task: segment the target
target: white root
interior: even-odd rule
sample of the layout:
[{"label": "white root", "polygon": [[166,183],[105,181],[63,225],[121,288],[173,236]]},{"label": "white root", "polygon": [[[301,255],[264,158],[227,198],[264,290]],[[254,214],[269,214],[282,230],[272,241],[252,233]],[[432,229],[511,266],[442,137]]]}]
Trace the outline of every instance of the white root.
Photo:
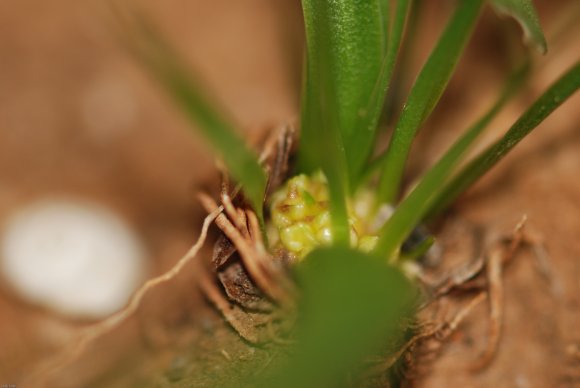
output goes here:
[{"label": "white root", "polygon": [[197,241],[181,259],[170,269],[161,275],[151,279],[146,282],[135,292],[127,306],[123,309],[104,320],[86,328],[57,354],[45,362],[37,366],[28,379],[23,385],[38,386],[76,360],[85,350],[88,346],[96,341],[100,337],[116,328],[134,313],[139,307],[145,295],[152,289],[175,278],[183,269],[199,252],[207,237],[208,230],[211,224],[223,210],[220,206],[205,217],[201,232]]},{"label": "white root", "polygon": [[[232,242],[238,250],[239,255],[250,275],[260,289],[269,297],[282,305],[288,305],[292,303],[293,297],[275,281],[273,281],[274,272],[265,270],[263,263],[268,261],[267,252],[259,252],[243,235],[232,223],[225,214],[221,213],[215,218],[215,223]],[[210,197],[204,194],[200,194],[199,199],[208,212],[214,212],[218,207],[214,200]]]}]

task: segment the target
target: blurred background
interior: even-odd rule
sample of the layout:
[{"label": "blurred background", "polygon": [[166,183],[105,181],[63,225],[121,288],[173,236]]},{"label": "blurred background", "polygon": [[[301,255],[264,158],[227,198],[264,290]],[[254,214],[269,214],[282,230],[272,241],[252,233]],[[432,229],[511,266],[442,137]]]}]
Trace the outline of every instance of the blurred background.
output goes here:
[{"label": "blurred background", "polygon": [[[204,214],[194,194],[209,178],[216,179],[211,153],[193,134],[185,121],[121,45],[113,26],[112,11],[106,2],[57,0],[53,2],[24,1],[0,3],[0,222],[3,270],[0,285],[0,383],[19,383],[31,370],[31,366],[53,354],[79,329],[122,307],[135,287],[149,277],[169,269],[197,239]],[[237,2],[225,1],[193,1],[139,2],[138,6],[150,13],[175,44],[198,69],[208,87],[221,100],[225,110],[241,128],[250,132],[263,131],[295,117],[297,110],[302,44],[299,3],[264,0]],[[151,313],[168,321],[188,320],[199,300],[192,274],[185,273],[168,289],[168,296],[153,297],[149,305],[164,311]],[[110,343],[112,353],[141,340],[134,326]],[[109,354],[104,362],[116,359]],[[99,375],[97,362],[92,369]]]},{"label": "blurred background", "polygon": [[[62,349],[83,328],[121,308],[139,283],[170,268],[197,239],[204,214],[195,198],[196,191],[217,179],[211,154],[174,107],[121,45],[112,29],[110,8],[101,1],[24,0],[0,3],[0,384],[23,382],[35,367]],[[482,385],[503,374],[521,377],[522,386],[534,386],[532,375],[539,369],[568,376],[567,361],[547,356],[580,353],[580,333],[574,323],[580,319],[580,248],[576,238],[580,227],[580,120],[578,95],[551,118],[458,206],[468,220],[505,231],[526,212],[548,246],[558,284],[558,297],[544,291],[532,269],[516,278],[509,302],[516,306],[506,317],[506,350],[499,353],[499,366],[479,377]],[[299,0],[167,0],[162,2],[138,1],[190,62],[234,123],[252,139],[270,129],[296,119],[298,112],[303,35]],[[171,371],[190,359],[175,354],[220,350],[202,341],[219,319],[198,294],[195,266],[149,295],[135,316],[99,342],[47,384],[57,386],[124,386],[138,382],[160,386],[172,384]],[[507,67],[510,46],[504,36],[506,28],[517,43],[521,33],[515,24],[497,17],[487,10],[441,105],[418,141],[409,176],[417,176],[491,100]],[[569,11],[574,1],[536,1],[548,38],[550,54],[539,62],[528,90],[495,123],[488,138],[498,135],[554,78],[580,57],[578,46],[580,20]],[[420,39],[408,63],[410,70],[419,68],[454,2],[429,3],[421,16]],[[442,360],[423,384],[437,386],[441,378],[449,379],[454,352],[448,362]],[[540,317],[539,324],[518,335],[523,316]],[[522,371],[507,360],[517,353]],[[403,96],[413,78],[401,80]],[[541,302],[524,305],[532,298]],[[532,349],[536,356],[520,351]]]}]

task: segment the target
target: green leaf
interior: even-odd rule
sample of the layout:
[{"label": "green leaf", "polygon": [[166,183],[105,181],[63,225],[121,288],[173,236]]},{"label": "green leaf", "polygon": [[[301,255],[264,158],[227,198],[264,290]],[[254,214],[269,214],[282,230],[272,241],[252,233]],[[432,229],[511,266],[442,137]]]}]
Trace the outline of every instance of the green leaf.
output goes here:
[{"label": "green leaf", "polygon": [[388,48],[386,53],[383,58],[379,74],[363,114],[358,114],[353,133],[352,133],[348,142],[350,151],[349,156],[349,169],[351,180],[358,182],[361,171],[363,167],[366,163],[373,149],[379,119],[393,71],[403,34],[410,7],[411,0],[397,0],[397,3],[392,28],[389,35]]},{"label": "green leaf", "polygon": [[412,142],[418,129],[430,114],[439,100],[450,78],[478,17],[483,0],[467,0],[461,2],[421,71],[412,89],[396,126],[384,161],[383,170],[379,185],[379,200],[389,203],[393,203],[398,193],[405,165]]},{"label": "green leaf", "polygon": [[361,106],[362,100],[366,101],[378,73],[379,62],[384,48],[383,16],[385,11],[380,9],[380,5],[384,5],[384,1],[355,1],[303,0],[303,9],[306,27],[307,47],[306,73],[303,96],[299,169],[311,171],[321,168],[328,179],[333,233],[335,243],[347,245],[349,241],[349,230],[346,198],[349,188],[347,155],[343,140],[350,130]]},{"label": "green leaf", "polygon": [[580,63],[577,63],[559,79],[517,120],[503,137],[485,150],[457,174],[438,194],[425,218],[432,218],[440,213],[462,193],[506,155],[510,150],[533,130],[557,108],[580,88]]},{"label": "green leaf", "polygon": [[[330,131],[338,131],[343,140],[349,140],[356,129],[356,125],[360,115],[366,115],[365,111],[368,107],[369,97],[375,87],[386,47],[386,18],[388,14],[387,1],[383,0],[302,0],[307,42],[306,89],[303,94],[304,101],[302,116],[301,151],[299,166],[302,170],[311,171],[320,167],[307,156],[317,153],[328,139],[321,138],[314,133],[315,129],[310,121],[314,115],[313,110],[319,109],[316,99],[320,94],[318,90],[324,83],[321,78],[329,78],[328,82],[333,84],[333,94],[328,96],[328,108],[337,117]],[[353,150],[346,141],[344,152],[349,163]],[[307,147],[311,151],[303,151]]]},{"label": "green leaf", "polygon": [[379,351],[387,349],[399,332],[401,321],[410,312],[417,293],[399,269],[387,265],[376,258],[356,250],[334,247],[313,251],[297,269],[297,278],[301,286],[302,294],[299,307],[298,326],[296,330],[297,343],[291,350],[291,358],[282,369],[275,372],[261,385],[272,387],[332,387],[345,386],[348,377],[356,379],[356,373],[365,358]]},{"label": "green leaf", "polygon": [[203,91],[198,82],[184,64],[183,60],[153,27],[152,23],[143,15],[132,14],[133,21],[123,21],[125,32],[130,35],[127,40],[128,47],[147,68],[153,76],[165,89],[186,116],[203,135],[227,166],[229,172],[238,183],[242,184],[244,191],[261,220],[266,181],[266,174],[258,162],[257,157],[248,147],[243,138],[237,133],[233,127],[213,105]]},{"label": "green leaf", "polygon": [[[307,160],[314,167],[322,169],[328,181],[330,202],[330,212],[334,242],[347,245],[349,240],[348,214],[346,205],[347,181],[345,156],[340,133],[331,129],[336,128],[335,123],[337,119],[332,108],[328,107],[329,101],[327,96],[332,95],[333,86],[328,77],[321,77],[322,84],[316,88],[312,87],[307,73],[305,77],[304,95],[312,95],[309,99],[303,98],[303,103],[307,100],[313,104],[313,109],[303,109],[302,123],[302,134],[309,133],[308,140],[320,145],[316,148],[310,147],[305,143],[305,137],[301,135],[302,146],[300,150],[300,156],[303,160]],[[310,128],[306,132],[305,128]]]},{"label": "green leaf", "polygon": [[547,44],[540,23],[538,15],[532,0],[489,0],[498,13],[512,17],[519,23],[523,30],[524,35],[524,39],[528,44],[532,44],[541,54],[547,54]]},{"label": "green leaf", "polygon": [[435,165],[424,174],[417,185],[395,210],[391,217],[381,229],[379,241],[376,248],[378,254],[389,259],[395,258],[400,247],[411,232],[419,223],[429,209],[431,202],[442,186],[442,183],[446,181],[463,158],[470,147],[515,92],[523,83],[529,73],[529,61],[522,65],[509,78],[499,97],[489,110],[464,133]]}]

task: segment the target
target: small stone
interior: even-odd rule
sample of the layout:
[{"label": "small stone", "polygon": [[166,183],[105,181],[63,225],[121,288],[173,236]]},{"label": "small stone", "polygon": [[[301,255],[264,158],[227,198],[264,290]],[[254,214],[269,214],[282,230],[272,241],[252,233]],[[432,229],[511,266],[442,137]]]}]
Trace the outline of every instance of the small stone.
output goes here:
[{"label": "small stone", "polygon": [[0,275],[19,296],[57,312],[74,317],[94,319],[104,317],[122,308],[136,288],[143,282],[147,269],[146,251],[135,231],[116,213],[98,204],[74,199],[63,198],[42,200],[19,209],[7,220],[0,238]]}]

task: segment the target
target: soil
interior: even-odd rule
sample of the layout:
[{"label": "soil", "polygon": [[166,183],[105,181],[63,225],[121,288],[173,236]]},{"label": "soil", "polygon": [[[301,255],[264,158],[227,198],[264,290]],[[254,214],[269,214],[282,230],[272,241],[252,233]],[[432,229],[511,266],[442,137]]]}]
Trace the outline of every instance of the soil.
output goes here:
[{"label": "soil", "polygon": [[[216,178],[211,155],[197,136],[190,134],[187,123],[118,44],[109,27],[107,9],[99,2],[25,0],[0,4],[0,222],[19,206],[39,197],[59,195],[89,198],[107,205],[126,217],[148,246],[155,274],[169,269],[197,239],[204,214],[194,194]],[[528,217],[527,228],[542,239],[549,256],[549,278],[528,249],[517,256],[504,273],[505,305],[501,343],[490,366],[476,374],[468,368],[483,351],[488,337],[488,307],[483,302],[435,356],[423,362],[413,384],[419,387],[511,387],[580,386],[580,212],[580,95],[576,95],[459,201],[437,228],[446,263],[462,263],[472,257],[470,226],[474,225],[491,235],[509,234],[525,213]],[[299,1],[257,0],[245,2],[168,0],[142,2],[195,67],[232,117],[251,139],[269,129],[293,119],[297,116],[303,39]],[[196,283],[200,266],[195,261],[174,280],[151,291],[133,317],[89,346],[78,358],[49,378],[46,386],[147,386],[176,387],[228,385],[259,372],[277,358],[269,348],[252,347],[241,340],[202,297]],[[438,109],[416,143],[408,176],[412,179],[440,154],[455,136],[492,100],[506,66],[506,45],[496,31],[499,23],[494,14],[486,12],[470,47]],[[36,366],[62,349],[89,322],[68,319],[24,302],[0,282],[0,384],[24,383]],[[528,89],[492,124],[486,140],[496,137],[559,74],[579,57],[576,48],[580,25],[550,41],[550,56],[540,60]],[[570,1],[537,1],[548,36],[558,29],[562,10]],[[423,14],[424,27],[439,32],[449,4],[433,8]],[[411,68],[418,67],[432,42],[427,38],[411,56]],[[199,259],[210,256],[208,247]]]}]

